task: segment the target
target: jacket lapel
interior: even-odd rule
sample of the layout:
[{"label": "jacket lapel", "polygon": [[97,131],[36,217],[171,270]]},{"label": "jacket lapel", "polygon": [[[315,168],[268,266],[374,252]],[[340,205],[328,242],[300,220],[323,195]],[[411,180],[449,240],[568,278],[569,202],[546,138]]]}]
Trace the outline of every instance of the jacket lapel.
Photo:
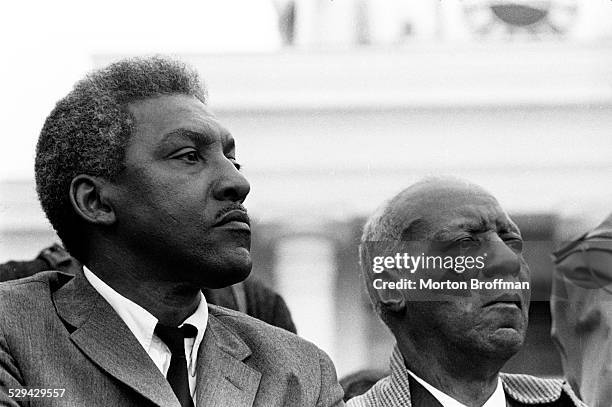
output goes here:
[{"label": "jacket lapel", "polygon": [[107,373],[127,385],[140,394],[160,406],[180,406],[169,384],[129,329],[108,303],[102,298],[88,282],[81,271],[54,294],[54,301],[58,314],[70,327],[71,331],[70,336],[75,345],[97,365]]},{"label": "jacket lapel", "polygon": [[248,366],[243,362],[251,353],[250,348],[232,331],[210,313],[208,323],[205,334],[199,349],[197,365],[197,406],[252,406],[261,380],[261,373]]}]

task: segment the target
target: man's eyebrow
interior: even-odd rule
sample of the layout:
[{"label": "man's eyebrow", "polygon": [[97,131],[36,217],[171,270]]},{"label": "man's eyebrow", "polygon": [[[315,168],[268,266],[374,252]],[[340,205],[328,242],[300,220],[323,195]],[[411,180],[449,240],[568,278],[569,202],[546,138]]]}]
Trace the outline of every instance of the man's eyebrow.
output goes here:
[{"label": "man's eyebrow", "polygon": [[198,145],[209,145],[215,143],[215,138],[205,132],[199,131],[195,131],[190,129],[182,128],[178,128],[167,133],[163,136],[160,142],[160,145],[166,144],[171,142],[175,140],[185,139],[190,141]]},{"label": "man's eyebrow", "polygon": [[513,232],[521,234],[520,233],[520,231],[517,226],[513,224],[513,223],[506,219],[502,220],[498,220],[497,223],[497,227],[499,231],[504,232]]},{"label": "man's eyebrow", "polygon": [[485,232],[491,230],[496,230],[496,225],[492,223],[488,220],[483,217],[481,217],[478,222],[470,222],[465,225],[466,230],[470,231],[471,232]]},{"label": "man's eyebrow", "polygon": [[433,240],[438,241],[446,241],[452,238],[453,235],[460,231],[466,230],[466,227],[469,223],[469,229],[472,229],[473,224],[465,220],[459,220],[445,226],[436,231],[432,238]]},{"label": "man's eyebrow", "polygon": [[484,231],[489,230],[491,225],[490,226],[485,219],[481,218],[475,221],[471,219],[459,219],[446,226],[445,226],[440,229],[433,235],[432,239],[436,241],[446,241],[452,238],[452,236],[458,232],[462,231],[466,231],[472,233],[476,233]]},{"label": "man's eyebrow", "polygon": [[445,227],[437,231],[430,238],[430,240],[437,241],[448,241],[452,233],[452,227]]}]

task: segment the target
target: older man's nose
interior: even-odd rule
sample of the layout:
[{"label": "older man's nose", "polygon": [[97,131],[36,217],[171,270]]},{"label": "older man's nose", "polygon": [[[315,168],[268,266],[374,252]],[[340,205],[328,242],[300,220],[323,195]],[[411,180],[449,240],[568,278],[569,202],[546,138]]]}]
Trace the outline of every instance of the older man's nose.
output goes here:
[{"label": "older man's nose", "polygon": [[501,239],[497,241],[492,241],[487,243],[487,247],[485,252],[487,255],[483,272],[486,277],[493,277],[505,275],[510,276],[517,276],[521,269],[521,263],[519,255],[506,245]]}]

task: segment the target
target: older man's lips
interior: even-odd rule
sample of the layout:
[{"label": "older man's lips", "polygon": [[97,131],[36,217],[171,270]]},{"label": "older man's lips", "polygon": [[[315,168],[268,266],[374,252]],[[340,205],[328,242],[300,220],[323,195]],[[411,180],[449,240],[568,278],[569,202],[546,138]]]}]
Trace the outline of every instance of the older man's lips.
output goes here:
[{"label": "older man's lips", "polygon": [[246,212],[236,209],[237,210],[232,210],[224,214],[213,226],[219,228],[234,229],[250,231],[250,220]]},{"label": "older man's lips", "polygon": [[491,300],[484,303],[484,307],[489,307],[510,308],[515,308],[522,309],[522,303],[521,298],[516,292],[511,294],[503,294]]}]

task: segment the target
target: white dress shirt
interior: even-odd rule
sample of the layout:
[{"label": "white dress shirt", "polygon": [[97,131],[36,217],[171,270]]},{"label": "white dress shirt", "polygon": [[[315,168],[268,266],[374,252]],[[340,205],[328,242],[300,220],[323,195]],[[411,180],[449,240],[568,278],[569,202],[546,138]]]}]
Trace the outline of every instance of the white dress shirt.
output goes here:
[{"label": "white dress shirt", "polygon": [[[443,407],[466,407],[465,405],[443,392],[439,390],[419,377],[408,369],[406,369],[411,376],[436,398]],[[481,407],[506,407],[506,400],[501,379],[498,377],[496,389],[486,402]]]},{"label": "white dress shirt", "polygon": [[[164,376],[167,375],[171,359],[171,352],[164,342],[153,333],[159,320],[142,307],[115,291],[92,272],[84,266],[84,273],[85,277],[98,293],[106,300],[125,323],[141,345]],[[194,326],[197,330],[196,338],[185,338],[185,351],[187,363],[190,392],[195,406],[196,402],[196,393],[197,379],[196,375],[198,350],[203,338],[208,320],[208,312],[207,303],[204,295],[200,292],[201,298],[200,302],[194,313],[185,320],[180,326],[187,324]]]}]

